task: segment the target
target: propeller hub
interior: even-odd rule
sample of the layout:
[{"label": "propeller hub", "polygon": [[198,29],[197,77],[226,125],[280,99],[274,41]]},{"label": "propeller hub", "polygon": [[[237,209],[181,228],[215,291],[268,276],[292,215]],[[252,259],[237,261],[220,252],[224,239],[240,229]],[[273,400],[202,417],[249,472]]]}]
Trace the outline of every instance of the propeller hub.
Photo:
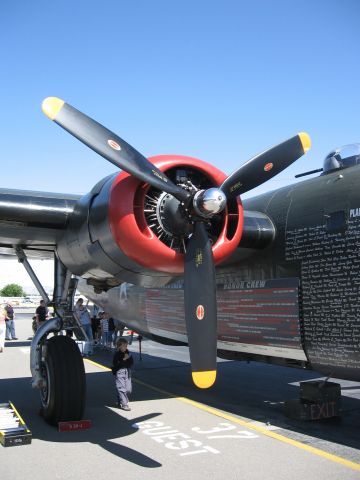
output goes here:
[{"label": "propeller hub", "polygon": [[220,212],[225,208],[227,200],[225,194],[221,189],[217,188],[210,188],[206,190],[199,190],[195,195],[193,201],[193,205],[195,210],[197,214],[203,217],[210,217]]}]

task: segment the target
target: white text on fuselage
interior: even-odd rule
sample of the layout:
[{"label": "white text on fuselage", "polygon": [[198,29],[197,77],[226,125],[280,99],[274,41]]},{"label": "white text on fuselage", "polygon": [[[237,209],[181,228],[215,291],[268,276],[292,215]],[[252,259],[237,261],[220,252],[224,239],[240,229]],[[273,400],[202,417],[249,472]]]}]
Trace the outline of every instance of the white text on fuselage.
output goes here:
[{"label": "white text on fuselage", "polygon": [[252,281],[236,281],[225,283],[223,288],[226,289],[249,289],[260,288],[264,288],[266,284],[266,281],[260,280],[254,280]]},{"label": "white text on fuselage", "polygon": [[[223,279],[218,279],[217,282],[219,285],[223,285],[223,289],[250,289],[263,288],[267,285],[265,280],[255,280],[249,281],[231,280],[227,281]],[[179,281],[165,287],[171,289],[183,289],[183,281]]]},{"label": "white text on fuselage", "polygon": [[349,218],[353,218],[360,217],[360,208],[356,208],[354,209],[350,209]]}]

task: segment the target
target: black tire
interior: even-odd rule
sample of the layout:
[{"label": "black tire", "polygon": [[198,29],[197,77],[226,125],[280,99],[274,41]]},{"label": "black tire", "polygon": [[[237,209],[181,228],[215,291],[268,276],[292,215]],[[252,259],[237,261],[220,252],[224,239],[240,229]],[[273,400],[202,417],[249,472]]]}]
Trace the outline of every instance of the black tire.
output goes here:
[{"label": "black tire", "polygon": [[52,425],[56,425],[61,421],[81,420],[84,412],[86,392],[86,381],[83,360],[78,347],[72,339],[66,336],[55,336],[47,340],[46,344],[47,350],[44,360],[41,365],[43,375],[46,380],[47,384],[45,388],[41,389],[40,394],[42,405],[41,414],[47,422]]}]

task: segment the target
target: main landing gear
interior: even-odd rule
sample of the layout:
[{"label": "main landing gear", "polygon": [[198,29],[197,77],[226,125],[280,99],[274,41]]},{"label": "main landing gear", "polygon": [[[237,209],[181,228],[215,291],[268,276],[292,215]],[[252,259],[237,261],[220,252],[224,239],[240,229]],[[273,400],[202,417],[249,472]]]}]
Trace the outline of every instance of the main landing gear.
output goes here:
[{"label": "main landing gear", "polygon": [[41,414],[47,422],[53,425],[57,425],[60,421],[77,420],[82,419],[85,405],[85,401],[86,387],[84,365],[79,349],[74,341],[70,338],[66,336],[54,336],[46,340],[45,349],[45,355],[41,364],[41,377],[46,380],[40,390],[40,396],[42,405]]},{"label": "main landing gear", "polygon": [[[30,366],[33,379],[32,386],[39,389],[41,404],[41,414],[48,423],[56,426],[59,422],[82,420],[84,411],[86,399],[86,380],[83,360],[78,346],[69,336],[59,335],[48,337],[50,333],[56,333],[62,330],[75,332],[77,338],[86,340],[86,336],[81,326],[73,314],[73,301],[77,284],[77,279],[72,277],[70,273],[55,255],[55,280],[53,302],[54,310],[57,316],[46,321],[36,331],[31,344],[30,359]],[[50,301],[29,263],[23,250],[18,247],[16,251],[19,260],[24,266],[45,302],[49,305]]]}]

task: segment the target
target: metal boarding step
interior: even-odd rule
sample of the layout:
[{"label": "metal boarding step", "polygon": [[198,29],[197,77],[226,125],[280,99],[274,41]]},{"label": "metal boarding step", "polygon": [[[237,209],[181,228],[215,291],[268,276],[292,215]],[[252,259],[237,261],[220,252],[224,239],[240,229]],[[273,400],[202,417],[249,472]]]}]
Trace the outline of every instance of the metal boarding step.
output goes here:
[{"label": "metal boarding step", "polygon": [[32,439],[32,435],[30,431],[13,404],[10,401],[6,403],[0,403],[0,442],[4,447],[22,445],[30,444]]}]

